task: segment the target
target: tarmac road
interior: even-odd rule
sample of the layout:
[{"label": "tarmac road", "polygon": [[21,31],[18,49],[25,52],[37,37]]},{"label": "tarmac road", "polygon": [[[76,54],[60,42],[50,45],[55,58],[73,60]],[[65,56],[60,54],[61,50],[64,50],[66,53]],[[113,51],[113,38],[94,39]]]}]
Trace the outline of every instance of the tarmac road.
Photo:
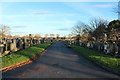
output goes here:
[{"label": "tarmac road", "polygon": [[77,54],[77,52],[73,51],[73,50],[66,47],[63,43],[58,41],[58,42],[53,43],[53,45],[46,50],[38,59],[27,65],[17,68],[13,69],[3,73],[3,78],[120,78],[118,75],[111,73],[99,67],[87,60],[83,57],[82,56]]}]

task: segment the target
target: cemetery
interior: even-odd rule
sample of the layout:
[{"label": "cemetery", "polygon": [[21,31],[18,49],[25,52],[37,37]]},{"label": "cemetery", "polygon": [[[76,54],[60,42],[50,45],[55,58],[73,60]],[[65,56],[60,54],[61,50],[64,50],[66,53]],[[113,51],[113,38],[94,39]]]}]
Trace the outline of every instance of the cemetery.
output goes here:
[{"label": "cemetery", "polygon": [[[3,56],[2,56],[2,62],[0,62],[0,64],[2,64],[2,65],[0,65],[1,68],[3,68],[1,70],[6,68],[9,68],[9,66],[13,66],[19,63],[28,62],[28,61],[31,61],[33,59],[37,57],[37,54],[39,54],[44,51],[46,48],[51,45],[51,41],[46,41],[46,42],[40,43],[40,41],[39,40],[34,40],[34,44],[32,44],[33,46],[27,46],[27,45],[31,45],[31,44],[26,44],[26,46],[24,45],[21,47],[21,44],[19,44],[20,46],[17,47],[17,48],[20,48],[18,50],[15,51],[12,51],[14,48],[12,48],[12,50],[8,49],[7,50],[10,50],[9,52],[12,51],[12,52]],[[4,48],[4,47],[3,47]],[[16,47],[15,47],[16,48]],[[4,51],[4,50],[3,50]],[[19,51],[18,51],[19,50]]]},{"label": "cemetery", "polygon": [[[104,78],[101,80],[112,78],[120,78],[120,21],[120,15],[119,11],[120,0],[117,4],[117,2],[96,2],[92,3],[92,2],[88,3],[82,2],[83,3],[77,2],[65,2],[57,3],[60,1],[53,3],[44,3],[44,0],[41,4],[41,2],[28,3],[30,2],[19,2],[21,3],[15,2],[13,5],[13,2],[9,3],[2,2],[0,6],[5,10],[3,10],[5,14],[1,15],[3,19],[3,25],[1,22],[0,25],[0,71],[2,75],[3,79],[10,78],[33,78],[31,79],[38,78],[89,78]],[[118,13],[118,19],[116,19],[116,15],[110,15],[110,11],[113,7],[113,3],[118,5],[115,9],[115,14]]]},{"label": "cemetery", "polygon": [[[73,32],[73,33],[77,35],[75,36],[74,36],[70,39],[65,41],[64,43],[69,47],[67,48],[71,48],[77,51],[91,61],[95,62],[96,63],[100,63],[98,64],[103,65],[116,70],[120,72],[120,21],[118,20],[114,20],[110,22],[109,22],[107,26],[105,26],[105,22],[101,23],[104,28],[100,26],[102,25],[97,24],[96,22],[96,25],[100,25],[96,28],[92,33],[92,30],[87,27],[84,26],[87,24],[83,23],[79,23],[79,26],[75,26]],[[96,19],[95,21],[92,22],[94,22],[98,21]],[[99,23],[99,18],[98,20]],[[95,24],[93,24],[94,25],[95,27]]]},{"label": "cemetery", "polygon": [[67,44],[75,44],[75,45],[87,48],[97,51],[104,54],[114,56],[120,58],[120,42],[119,41],[117,42],[106,42],[98,41],[100,42],[96,41],[85,41],[77,43],[77,41],[73,40],[69,40],[65,42],[67,42]]},{"label": "cemetery", "polygon": [[106,66],[109,68],[113,69],[120,72],[120,45],[119,41],[117,42],[106,42],[98,41],[100,42],[96,41],[79,41],[79,44],[76,40],[72,39],[74,40],[65,40],[64,43],[65,45],[74,50],[80,52],[80,54],[81,54],[89,60],[94,62],[95,63]]},{"label": "cemetery", "polygon": [[24,49],[28,48],[37,44],[41,44],[45,42],[45,40],[43,39],[38,39],[24,38],[17,38],[9,39],[3,38],[5,39],[1,39],[0,42],[1,43],[0,46],[0,56],[3,57],[3,56],[11,53],[14,52]]}]

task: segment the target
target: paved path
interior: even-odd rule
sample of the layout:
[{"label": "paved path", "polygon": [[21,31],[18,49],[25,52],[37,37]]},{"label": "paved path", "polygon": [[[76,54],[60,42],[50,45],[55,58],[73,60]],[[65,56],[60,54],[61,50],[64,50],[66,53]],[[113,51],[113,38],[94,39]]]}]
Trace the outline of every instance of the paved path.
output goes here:
[{"label": "paved path", "polygon": [[108,72],[101,68],[93,64],[87,60],[83,58],[83,57],[77,54],[77,52],[73,51],[74,50],[68,48],[61,42],[55,42],[52,46],[48,48],[45,53],[38,58],[38,59],[31,63],[27,65],[11,70],[4,73],[3,74],[3,78],[118,78],[118,76],[109,72]]}]

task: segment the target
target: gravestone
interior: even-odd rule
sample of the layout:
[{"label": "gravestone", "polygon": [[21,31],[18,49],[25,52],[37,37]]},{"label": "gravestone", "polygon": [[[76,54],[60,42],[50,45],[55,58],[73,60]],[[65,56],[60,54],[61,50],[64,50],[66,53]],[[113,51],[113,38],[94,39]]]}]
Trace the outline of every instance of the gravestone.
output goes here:
[{"label": "gravestone", "polygon": [[116,55],[118,54],[118,47],[116,43],[114,41],[113,45],[112,52],[115,56]]},{"label": "gravestone", "polygon": [[23,49],[23,40],[21,39],[17,39],[16,46],[18,49],[19,50]]},{"label": "gravestone", "polygon": [[27,48],[26,47],[25,39],[23,39],[23,49]]},{"label": "gravestone", "polygon": [[32,40],[33,45],[35,45],[35,39]]},{"label": "gravestone", "polygon": [[4,49],[4,45],[2,44],[0,44],[0,57],[2,57],[2,55],[1,55],[4,51],[3,47]]},{"label": "gravestone", "polygon": [[90,48],[93,49],[94,47],[94,45],[92,41],[90,44]]},{"label": "gravestone", "polygon": [[90,47],[90,43],[88,41],[87,45],[88,49]]},{"label": "gravestone", "polygon": [[33,46],[33,42],[31,37],[30,42],[30,46]]},{"label": "gravestone", "polygon": [[17,51],[16,40],[17,39],[12,39],[12,41],[10,45],[10,51],[14,52]]},{"label": "gravestone", "polygon": [[28,48],[27,44],[28,45],[27,43],[27,39],[25,37],[23,40],[23,49],[24,49]]},{"label": "gravestone", "polygon": [[107,54],[108,53],[108,49],[107,51],[108,47],[108,44],[106,43],[104,43],[104,53]]},{"label": "gravestone", "polygon": [[3,45],[4,45],[2,49],[3,49],[3,53],[8,54],[10,51],[10,42],[7,40],[3,40]]}]

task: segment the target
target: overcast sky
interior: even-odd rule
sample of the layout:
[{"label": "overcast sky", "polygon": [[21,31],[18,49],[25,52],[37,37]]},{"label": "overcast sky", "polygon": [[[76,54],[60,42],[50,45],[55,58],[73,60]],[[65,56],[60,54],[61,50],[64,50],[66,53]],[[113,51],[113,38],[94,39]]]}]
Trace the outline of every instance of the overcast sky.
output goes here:
[{"label": "overcast sky", "polygon": [[117,5],[117,2],[1,2],[0,5],[0,24],[4,24],[10,26],[12,35],[18,35],[35,34],[44,34],[48,33],[59,34],[67,34],[71,33],[71,28],[79,21],[86,22],[84,23],[89,23],[89,20],[92,18],[96,17],[100,17],[109,21],[114,20],[115,18],[115,21],[118,17],[116,13],[114,13],[114,9]]}]

